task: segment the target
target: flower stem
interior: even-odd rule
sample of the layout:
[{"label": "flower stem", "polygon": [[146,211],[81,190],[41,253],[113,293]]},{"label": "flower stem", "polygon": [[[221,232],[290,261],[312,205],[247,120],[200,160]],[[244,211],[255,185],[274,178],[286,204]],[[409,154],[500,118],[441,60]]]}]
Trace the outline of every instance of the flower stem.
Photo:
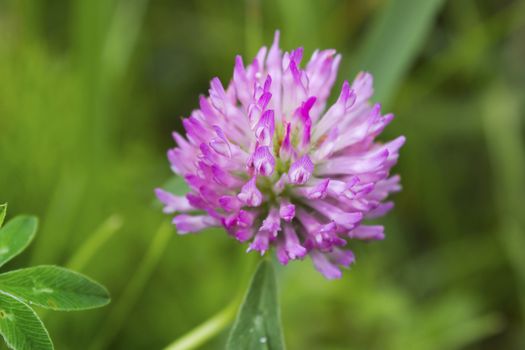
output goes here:
[{"label": "flower stem", "polygon": [[122,227],[123,222],[121,217],[117,215],[111,215],[108,219],[103,222],[99,227],[81,246],[65,266],[68,268],[77,271],[77,272],[83,270],[87,264],[89,262],[99,249],[108,240]]},{"label": "flower stem", "polygon": [[[198,347],[224,330],[227,326],[231,324],[236,315],[239,306],[244,298],[245,293],[244,289],[240,289],[234,299],[227,306],[204,322],[180,337],[164,348],[164,350],[190,350]],[[254,267],[258,260],[249,258],[244,265],[240,280],[245,281],[249,280]],[[248,284],[243,282],[239,285],[243,285]]]},{"label": "flower stem", "polygon": [[232,321],[235,315],[239,302],[236,299],[219,312],[203,323],[170,344],[163,350],[185,350],[194,349],[203,344],[208,340],[216,335],[226,328]]},{"label": "flower stem", "polygon": [[100,327],[101,331],[99,336],[90,347],[91,350],[97,350],[106,348],[111,342],[114,336],[118,334],[131,311],[147,285],[148,281],[158,264],[167,246],[169,240],[173,234],[172,226],[169,222],[165,222],[160,225],[145,255],[137,268],[136,272],[128,284],[120,297],[113,307],[112,311],[107,317],[104,324]]}]

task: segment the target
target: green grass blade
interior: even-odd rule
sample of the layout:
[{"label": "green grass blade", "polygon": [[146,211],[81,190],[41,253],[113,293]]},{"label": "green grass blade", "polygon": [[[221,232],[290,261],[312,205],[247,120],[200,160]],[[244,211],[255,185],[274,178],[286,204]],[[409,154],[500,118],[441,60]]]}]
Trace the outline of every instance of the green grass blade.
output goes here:
[{"label": "green grass blade", "polygon": [[28,216],[18,216],[8,222],[5,226],[0,229],[0,267],[22,252],[30,243],[34,237],[38,225],[38,221],[36,217]]},{"label": "green grass blade", "polygon": [[131,1],[119,1],[114,12],[101,53],[104,76],[111,84],[116,80],[120,79],[128,66],[132,53],[141,30],[144,17],[148,4],[148,0],[135,0]]},{"label": "green grass blade", "polygon": [[58,263],[67,247],[70,237],[71,232],[75,232],[77,221],[77,216],[81,209],[86,191],[87,179],[82,175],[74,175],[70,172],[64,171],[61,175],[56,187],[47,204],[46,210],[39,235],[32,247],[30,265],[38,265],[44,263]]},{"label": "green grass blade", "polygon": [[108,291],[101,285],[85,276],[67,269],[55,266],[37,266],[8,272],[0,275],[0,291],[6,292],[19,298],[25,302],[49,309],[63,311],[69,311],[90,309],[103,306],[109,303],[110,299]]},{"label": "green grass blade", "polygon": [[379,15],[364,43],[359,55],[357,69],[370,71],[374,75],[375,83],[375,92],[374,99],[386,104],[416,56],[426,37],[441,6],[445,2],[441,0],[390,0]]},{"label": "green grass blade", "polygon": [[498,236],[502,241],[510,265],[514,270],[522,314],[525,319],[525,256],[522,251],[525,244],[525,221],[523,217],[523,199],[525,195],[525,185],[523,180],[525,176],[525,140],[522,135],[523,125],[523,119],[520,109],[520,95],[504,85],[496,84],[487,94],[485,98],[484,128],[487,140],[487,145],[493,168],[494,176],[494,194],[497,201],[500,226]]},{"label": "green grass blade", "polygon": [[122,227],[123,221],[121,217],[116,215],[112,215],[100,225],[100,226],[82,245],[78,251],[77,251],[66,265],[67,268],[77,271],[81,271],[87,264],[97,251],[102,246]]},{"label": "green grass blade", "polygon": [[238,301],[235,300],[215,315],[200,325],[189,332],[166,347],[164,350],[183,350],[196,349],[203,345],[208,340],[222,331],[222,330],[229,325],[235,316],[235,313],[238,306]]},{"label": "green grass blade", "polygon": [[151,275],[157,266],[167,246],[169,238],[174,234],[171,224],[167,223],[163,223],[156,232],[155,237],[148,249],[143,259],[139,263],[136,271],[123,293],[119,298],[112,311],[101,328],[101,331],[99,336],[90,347],[91,350],[104,349],[107,345],[120,330],[125,322],[127,316],[134,306],[144,289]]},{"label": "green grass blade", "polygon": [[269,260],[263,260],[259,265],[252,280],[249,290],[237,316],[235,323],[230,333],[226,348],[228,350],[257,349],[274,349],[272,350],[284,349],[284,342],[281,327],[279,305],[277,295],[277,286],[273,267]]},{"label": "green grass blade", "polygon": [[7,209],[7,203],[0,205],[0,228],[1,228],[4,221]]},{"label": "green grass blade", "polygon": [[18,300],[14,297],[0,291],[0,332],[8,346],[12,349],[19,350],[53,350],[53,345],[48,333],[43,324],[34,311],[29,306]]}]

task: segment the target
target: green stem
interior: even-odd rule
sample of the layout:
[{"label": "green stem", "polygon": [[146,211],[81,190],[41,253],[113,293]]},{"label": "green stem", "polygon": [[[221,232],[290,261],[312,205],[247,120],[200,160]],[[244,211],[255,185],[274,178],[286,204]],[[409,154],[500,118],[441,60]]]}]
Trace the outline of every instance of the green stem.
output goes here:
[{"label": "green stem", "polygon": [[116,215],[111,215],[108,219],[103,222],[99,227],[82,245],[66,265],[67,268],[77,271],[81,271],[87,264],[105,242],[111,238],[122,226],[122,220],[120,216]]},{"label": "green stem", "polygon": [[[245,293],[244,289],[240,289],[232,302],[216,314],[201,324],[180,337],[167,346],[164,350],[188,350],[196,348],[215,336],[231,324],[242,301]],[[257,260],[252,259],[248,259],[241,273],[241,281],[245,281],[239,285],[245,285],[247,284]]]},{"label": "green stem", "polygon": [[203,344],[226,328],[232,321],[235,315],[239,302],[235,300],[215,315],[178,339],[166,347],[164,350],[187,350],[194,349]]},{"label": "green stem", "polygon": [[105,348],[118,333],[136,302],[142,293],[151,275],[157,266],[166,248],[169,238],[173,235],[173,230],[170,224],[165,221],[159,228],[145,256],[138,266],[137,271],[114,306],[105,323],[101,328],[101,333],[90,349],[95,350]]}]

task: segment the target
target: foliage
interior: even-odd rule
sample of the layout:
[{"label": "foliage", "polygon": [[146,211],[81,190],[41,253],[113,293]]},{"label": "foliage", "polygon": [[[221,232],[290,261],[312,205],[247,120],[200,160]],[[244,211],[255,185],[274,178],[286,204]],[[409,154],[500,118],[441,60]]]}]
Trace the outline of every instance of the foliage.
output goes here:
[{"label": "foliage", "polygon": [[[61,311],[85,310],[102,306],[109,303],[109,294],[103,286],[78,273],[55,266],[38,266],[30,268],[20,269],[0,274],[0,333],[9,347],[16,350],[43,349],[53,349],[53,344],[44,325],[36,313],[32,310],[31,306]],[[0,222],[0,264],[5,264],[24,250],[29,244],[35,235],[37,227],[37,218],[28,216],[17,216],[2,227]],[[5,217],[6,205],[1,205],[0,210],[0,221]]]},{"label": "foliage", "polygon": [[250,286],[244,301],[240,308],[239,313],[231,330],[226,347],[229,350],[254,349],[273,349],[280,350],[284,349],[284,343],[282,338],[282,334],[280,316],[280,308],[277,295],[277,289],[273,266],[268,260],[263,260],[259,265],[254,275]]},{"label": "foliage", "polygon": [[[522,216],[525,82],[523,28],[525,16],[524,1],[476,0],[438,1],[396,0],[179,1],[95,0],[89,1],[11,0],[0,2],[0,200],[9,203],[14,214],[26,210],[46,219],[33,245],[11,264],[21,265],[82,263],[79,269],[107,285],[118,302],[125,293],[127,302],[83,314],[48,313],[45,320],[57,348],[128,349],[161,348],[203,321],[230,302],[247,280],[245,271],[255,257],[219,233],[165,239],[163,249],[150,249],[164,216],[153,204],[152,190],[171,176],[163,155],[173,143],[168,131],[181,129],[179,115],[187,116],[198,103],[198,94],[206,92],[211,76],[229,77],[234,55],[270,43],[274,29],[280,28],[284,47],[305,46],[305,56],[317,48],[332,47],[343,53],[341,72],[355,72],[365,66],[376,72],[378,85],[386,73],[393,91],[377,90],[390,99],[383,109],[397,115],[384,138],[404,133],[408,138],[396,171],[402,174],[403,192],[395,196],[396,207],[385,221],[387,238],[383,243],[354,245],[358,261],[342,281],[328,282],[317,276],[308,260],[277,270],[286,346],[291,349],[518,349],[525,348],[523,333],[525,315],[523,254],[524,220]],[[223,349],[228,332],[204,345],[204,349]],[[99,245],[91,243],[98,232],[110,232]],[[154,257],[146,272],[140,268],[145,255]],[[115,216],[121,219],[121,225],[105,226]],[[396,4],[407,10],[384,14]],[[416,12],[417,8],[427,6],[434,14]],[[129,285],[138,270],[140,275],[129,292]],[[383,30],[374,29],[388,21]]]}]

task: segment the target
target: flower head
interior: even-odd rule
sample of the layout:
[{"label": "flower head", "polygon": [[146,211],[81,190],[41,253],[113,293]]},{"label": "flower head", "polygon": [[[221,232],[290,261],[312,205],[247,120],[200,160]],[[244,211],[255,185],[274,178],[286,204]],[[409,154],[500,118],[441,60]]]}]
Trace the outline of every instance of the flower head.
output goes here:
[{"label": "flower head", "polygon": [[387,143],[380,143],[374,140],[394,117],[390,114],[382,115],[380,105],[369,102],[373,92],[371,74],[361,72],[352,83],[344,81],[336,103],[327,107],[327,101],[334,83],[341,58],[334,50],[315,51],[306,66],[301,65],[303,48],[283,53],[279,48],[279,32],[270,48],[262,47],[250,65],[245,65],[240,55],[236,58],[232,80],[225,89],[217,77],[212,80],[208,97],[200,96],[200,107],[183,121],[186,137],[173,133],[177,146],[167,152],[173,171],[185,179],[191,190],[184,198],[158,189],[157,196],[164,204],[166,213],[178,212],[173,221],[180,233],[197,232],[207,227],[222,226],[233,237],[248,244],[248,251],[257,251],[264,254],[274,247],[279,261],[283,264],[309,255],[320,272],[328,278],[341,277],[340,266],[347,267],[354,261],[354,254],[346,247],[351,239],[366,240],[384,239],[383,226],[362,225],[363,220],[383,215],[393,206],[385,200],[390,193],[400,190],[399,176],[389,176],[405,139],[401,136]]}]

